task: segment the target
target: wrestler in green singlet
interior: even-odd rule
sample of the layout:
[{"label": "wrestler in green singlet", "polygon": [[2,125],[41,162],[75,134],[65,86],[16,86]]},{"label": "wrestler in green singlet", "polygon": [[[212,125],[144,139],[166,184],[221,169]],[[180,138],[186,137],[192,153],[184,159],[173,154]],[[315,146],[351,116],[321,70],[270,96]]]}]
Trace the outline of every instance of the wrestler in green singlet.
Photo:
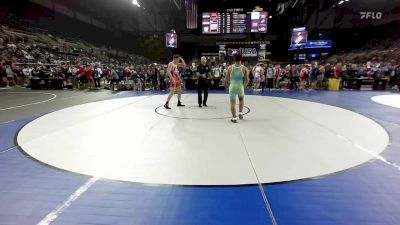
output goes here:
[{"label": "wrestler in green singlet", "polygon": [[227,75],[225,79],[230,83],[229,89],[230,101],[232,117],[231,121],[234,123],[237,123],[236,110],[235,105],[236,107],[236,96],[240,97],[239,98],[239,119],[243,120],[244,97],[244,89],[245,85],[249,82],[249,71],[246,67],[242,65],[241,60],[242,62],[242,57],[239,53],[234,55],[235,64],[231,65],[228,69]]}]

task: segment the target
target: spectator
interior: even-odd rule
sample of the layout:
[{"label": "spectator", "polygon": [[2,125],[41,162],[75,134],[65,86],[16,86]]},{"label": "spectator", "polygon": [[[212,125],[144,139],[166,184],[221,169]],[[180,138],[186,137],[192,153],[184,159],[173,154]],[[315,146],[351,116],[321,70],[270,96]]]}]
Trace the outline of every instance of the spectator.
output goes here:
[{"label": "spectator", "polygon": [[317,80],[320,72],[319,67],[317,62],[315,62],[312,67],[310,77],[310,81],[311,87],[312,89],[316,89],[317,84]]},{"label": "spectator", "polygon": [[258,89],[260,88],[261,78],[262,74],[264,74],[264,70],[263,65],[262,63],[258,63],[255,67],[254,65],[252,72],[254,76],[253,81],[253,87],[254,89]]},{"label": "spectator", "polygon": [[212,87],[210,88],[214,89],[218,89],[221,77],[221,72],[222,74],[221,68],[217,65],[212,68]]},{"label": "spectator", "polygon": [[159,76],[160,90],[165,90],[167,89],[166,82],[166,71],[167,65],[162,65],[161,67],[160,65]]},{"label": "spectator", "polygon": [[82,65],[77,72],[78,86],[80,88],[86,88],[88,80],[87,75],[86,77],[86,72],[87,70],[85,65]]},{"label": "spectator", "polygon": [[76,80],[77,73],[78,71],[76,67],[72,65],[69,65],[68,67],[67,76],[69,76],[71,81],[71,83],[73,87],[77,87],[77,78]]},{"label": "spectator", "polygon": [[308,85],[309,75],[309,70],[307,65],[304,65],[300,72],[300,87],[301,89],[305,89]]},{"label": "spectator", "polygon": [[273,88],[273,82],[274,84],[273,80],[275,76],[276,71],[275,70],[273,66],[274,65],[269,65],[267,71],[267,88],[270,90],[274,89]]},{"label": "spectator", "polygon": [[14,72],[13,72],[10,64],[7,64],[5,68],[5,72],[6,72],[7,79],[6,84],[7,82],[7,87],[9,87],[10,83],[12,83],[14,87],[15,85],[16,87],[15,76]]},{"label": "spectator", "polygon": [[7,89],[9,86],[9,82],[7,77],[6,68],[3,60],[0,65],[0,81],[1,81],[6,84]]},{"label": "spectator", "polygon": [[100,82],[102,74],[102,70],[97,66],[99,65],[95,65],[93,72],[93,74],[95,85],[96,88],[99,89],[101,88],[101,82]]},{"label": "spectator", "polygon": [[115,91],[115,87],[114,84],[118,86],[120,81],[120,77],[116,71],[114,66],[112,66],[110,70],[110,75],[111,79],[110,84],[110,90]]},{"label": "spectator", "polygon": [[30,85],[30,80],[32,77],[32,70],[29,66],[25,66],[23,70],[24,79],[23,80],[23,85],[29,87]]},{"label": "spectator", "polygon": [[322,89],[324,85],[323,84],[325,78],[324,76],[325,72],[325,68],[322,64],[319,68],[318,77],[317,75],[316,89]]},{"label": "spectator", "polygon": [[276,71],[275,76],[275,88],[277,89],[281,88],[279,86],[279,84],[282,74],[282,70],[280,65],[276,65],[275,70]]},{"label": "spectator", "polygon": [[87,65],[85,69],[84,74],[86,76],[88,83],[88,88],[93,89],[95,85],[94,84],[94,68],[92,66],[88,65]]},{"label": "spectator", "polygon": [[343,67],[341,63],[339,63],[335,66],[334,73],[334,78],[337,79],[341,78],[342,77]]}]

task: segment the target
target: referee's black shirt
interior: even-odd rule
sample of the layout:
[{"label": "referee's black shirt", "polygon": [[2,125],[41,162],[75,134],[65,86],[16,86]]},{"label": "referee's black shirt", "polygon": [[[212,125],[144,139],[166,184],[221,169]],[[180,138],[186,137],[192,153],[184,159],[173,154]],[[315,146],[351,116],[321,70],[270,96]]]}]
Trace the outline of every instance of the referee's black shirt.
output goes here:
[{"label": "referee's black shirt", "polygon": [[[206,78],[209,78],[211,75],[211,70],[209,66],[207,65],[202,65],[202,64],[197,67],[197,72],[201,75],[206,75]],[[206,79],[201,76],[200,76],[198,82],[199,80],[199,84],[207,84]]]}]

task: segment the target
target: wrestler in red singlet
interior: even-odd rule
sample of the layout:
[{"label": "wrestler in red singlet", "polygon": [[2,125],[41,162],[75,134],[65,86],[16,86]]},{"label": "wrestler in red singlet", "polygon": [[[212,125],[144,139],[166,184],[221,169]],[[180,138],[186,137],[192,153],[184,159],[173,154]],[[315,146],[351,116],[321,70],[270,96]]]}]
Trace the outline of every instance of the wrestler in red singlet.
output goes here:
[{"label": "wrestler in red singlet", "polygon": [[187,67],[182,57],[178,55],[174,55],[173,57],[173,61],[169,63],[167,70],[167,74],[169,75],[170,81],[170,93],[164,106],[165,109],[171,109],[169,106],[169,102],[174,94],[177,93],[178,95],[178,102],[177,107],[182,107],[186,106],[181,103],[181,91],[182,93],[181,80],[179,74],[178,66],[182,66],[183,68]]},{"label": "wrestler in red singlet", "polygon": [[179,71],[177,67],[172,71],[171,70],[171,75],[173,79],[172,81],[171,79],[171,83],[170,85],[171,89],[172,89],[176,90],[181,88],[181,81],[179,75]]}]

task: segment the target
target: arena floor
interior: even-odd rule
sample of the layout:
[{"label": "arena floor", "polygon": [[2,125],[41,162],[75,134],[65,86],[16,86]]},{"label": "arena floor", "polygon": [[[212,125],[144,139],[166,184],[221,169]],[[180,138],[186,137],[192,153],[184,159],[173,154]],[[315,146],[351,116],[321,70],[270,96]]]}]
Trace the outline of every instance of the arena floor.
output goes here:
[{"label": "arena floor", "polygon": [[377,225],[400,224],[400,95],[396,92],[369,92],[349,91],[337,92],[315,91],[291,92],[287,91],[249,92],[246,98],[245,119],[237,124],[229,122],[228,97],[225,92],[211,92],[207,108],[197,108],[197,94],[189,91],[183,95],[184,108],[177,108],[175,96],[171,105],[173,109],[168,111],[162,107],[166,97],[165,92],[121,92],[113,95],[110,91],[33,91],[25,89],[0,90],[0,225],[23,225],[46,224],[69,225],[81,224],[92,225],[159,225],[234,224],[325,225]]}]

